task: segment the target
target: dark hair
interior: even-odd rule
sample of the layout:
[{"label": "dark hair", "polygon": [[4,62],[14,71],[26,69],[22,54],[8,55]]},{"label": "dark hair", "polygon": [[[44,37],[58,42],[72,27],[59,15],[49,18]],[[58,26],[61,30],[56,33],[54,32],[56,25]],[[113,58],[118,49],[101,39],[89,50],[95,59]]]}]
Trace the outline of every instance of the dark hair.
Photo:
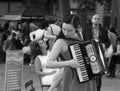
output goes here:
[{"label": "dark hair", "polygon": [[38,43],[37,41],[32,41],[31,44],[31,55],[33,59],[34,60],[37,56],[38,55],[42,55],[43,54],[41,50],[41,48]]},{"label": "dark hair", "polygon": [[68,24],[72,24],[75,28],[78,28],[78,25],[80,25],[80,20],[78,16],[77,15],[69,14],[70,15],[65,15],[67,16],[63,19],[63,23],[64,22]]},{"label": "dark hair", "polygon": [[[33,59],[33,60],[39,55],[44,55],[44,54],[41,47],[37,41],[32,41],[31,44],[32,42],[31,51],[31,55]],[[49,47],[47,43],[45,44],[47,44],[47,48],[45,49],[49,50]],[[42,41],[44,41],[43,39]]]},{"label": "dark hair", "polygon": [[[63,23],[70,24],[74,25],[72,26],[75,27],[77,30],[78,26],[79,24],[80,26],[80,20],[78,16],[77,15],[70,14],[66,15],[63,19]],[[57,39],[60,38],[65,38],[65,37],[62,31],[61,31],[58,36]],[[62,28],[61,27],[61,29],[62,29]]]},{"label": "dark hair", "polygon": [[39,27],[42,29],[44,29],[49,26],[49,25],[48,21],[44,20],[43,20],[40,25]]},{"label": "dark hair", "polygon": [[60,33],[58,35],[56,40],[60,38],[63,38],[61,39],[66,38],[62,31],[60,31]]}]

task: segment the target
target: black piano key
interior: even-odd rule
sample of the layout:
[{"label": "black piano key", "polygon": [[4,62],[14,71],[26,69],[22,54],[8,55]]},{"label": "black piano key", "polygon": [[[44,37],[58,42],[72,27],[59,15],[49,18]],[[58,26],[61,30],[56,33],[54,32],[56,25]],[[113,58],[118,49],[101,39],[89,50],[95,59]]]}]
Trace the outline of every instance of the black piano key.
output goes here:
[{"label": "black piano key", "polygon": [[75,52],[76,55],[82,55],[82,53],[80,52]]},{"label": "black piano key", "polygon": [[87,72],[82,72],[82,74],[80,75],[84,76],[88,76]]},{"label": "black piano key", "polygon": [[75,52],[76,57],[82,57],[83,59],[83,55],[81,54],[76,54]]},{"label": "black piano key", "polygon": [[88,79],[90,78],[86,77],[82,79],[85,81],[90,80]]},{"label": "black piano key", "polygon": [[80,67],[81,72],[82,71],[85,71],[86,70],[85,67]]},{"label": "black piano key", "polygon": [[82,75],[87,75],[87,72],[82,72]]},{"label": "black piano key", "polygon": [[89,77],[87,76],[83,77],[82,79],[85,81],[89,80]]},{"label": "black piano key", "polygon": [[80,61],[84,59],[81,57],[77,57],[77,60],[81,60]]},{"label": "black piano key", "polygon": [[82,77],[89,76],[86,74],[81,74]]},{"label": "black piano key", "polygon": [[74,50],[79,51],[81,51],[80,47],[74,47]]},{"label": "black piano key", "polygon": [[80,60],[79,63],[80,64],[84,64],[84,62]]},{"label": "black piano key", "polygon": [[86,74],[81,74],[81,76],[84,78],[89,76]]}]

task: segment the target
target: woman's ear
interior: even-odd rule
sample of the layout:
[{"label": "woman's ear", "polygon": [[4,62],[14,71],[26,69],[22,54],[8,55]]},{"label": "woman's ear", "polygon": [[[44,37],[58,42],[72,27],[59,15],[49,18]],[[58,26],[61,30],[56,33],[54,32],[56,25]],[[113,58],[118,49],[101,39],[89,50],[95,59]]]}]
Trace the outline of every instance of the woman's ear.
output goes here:
[{"label": "woman's ear", "polygon": [[82,29],[81,25],[78,25],[78,29],[76,30],[81,31],[82,31]]}]

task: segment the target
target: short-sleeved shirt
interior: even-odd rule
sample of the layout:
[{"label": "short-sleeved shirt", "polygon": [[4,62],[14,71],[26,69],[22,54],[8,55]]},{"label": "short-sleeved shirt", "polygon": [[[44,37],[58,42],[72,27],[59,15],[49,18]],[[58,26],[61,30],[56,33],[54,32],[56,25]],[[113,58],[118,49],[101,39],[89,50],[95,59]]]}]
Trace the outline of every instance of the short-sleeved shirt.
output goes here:
[{"label": "short-sleeved shirt", "polygon": [[37,40],[42,38],[44,34],[45,30],[39,29],[37,29],[37,30],[30,33],[30,37],[34,37],[32,35],[32,33],[35,33],[35,39]]},{"label": "short-sleeved shirt", "polygon": [[48,33],[49,32],[53,35],[59,36],[57,35],[59,34],[61,30],[60,26],[59,26],[55,24],[52,24],[48,27],[47,31],[48,29]]}]

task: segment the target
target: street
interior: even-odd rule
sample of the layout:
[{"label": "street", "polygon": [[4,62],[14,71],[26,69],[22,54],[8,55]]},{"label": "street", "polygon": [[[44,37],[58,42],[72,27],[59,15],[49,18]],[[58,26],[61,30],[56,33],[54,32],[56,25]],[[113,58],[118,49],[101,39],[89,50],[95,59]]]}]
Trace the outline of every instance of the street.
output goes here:
[{"label": "street", "polygon": [[[32,80],[33,80],[33,85],[35,89],[35,91],[41,91],[40,88],[39,78],[38,77],[35,72],[34,66],[30,67],[32,66],[27,65],[23,65],[23,72],[22,87],[22,91],[25,91],[25,89],[24,85],[27,81]],[[120,91],[120,74],[118,75],[116,76],[118,77],[112,78],[107,78],[104,74],[103,78],[102,89],[101,91]],[[4,91],[4,82],[5,78],[4,80],[5,76],[5,64],[0,64],[0,91]]]}]

